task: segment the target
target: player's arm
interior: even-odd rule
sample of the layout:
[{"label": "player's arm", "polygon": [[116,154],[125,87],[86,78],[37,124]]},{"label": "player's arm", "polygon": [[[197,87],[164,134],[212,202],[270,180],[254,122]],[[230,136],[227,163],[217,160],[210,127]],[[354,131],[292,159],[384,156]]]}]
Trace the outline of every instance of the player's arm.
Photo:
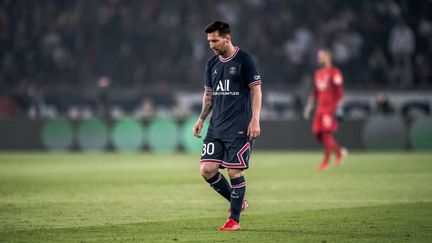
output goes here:
[{"label": "player's arm", "polygon": [[202,111],[201,111],[199,119],[203,121],[207,118],[210,113],[212,109],[212,90],[207,88],[206,88],[204,92],[202,106]]},{"label": "player's arm", "polygon": [[260,127],[260,114],[262,102],[262,94],[261,85],[255,85],[250,88],[251,89],[252,105],[252,118],[249,125],[247,134],[250,140],[252,140],[259,137],[261,132]]},{"label": "player's arm", "polygon": [[342,106],[344,101],[343,94],[343,89],[342,85],[340,85],[336,87],[336,104],[337,108],[343,107]]},{"label": "player's arm", "polygon": [[343,116],[343,108],[342,110],[343,104],[343,100],[344,102],[343,95],[343,77],[340,71],[338,71],[340,70],[336,71],[333,78],[333,82],[335,89],[335,91],[336,117],[342,118]]},{"label": "player's arm", "polygon": [[202,104],[202,110],[198,119],[196,123],[193,128],[193,135],[199,138],[201,138],[201,135],[200,135],[203,124],[205,120],[208,116],[210,113],[212,109],[212,90],[206,87],[204,92]]},{"label": "player's arm", "polygon": [[307,103],[305,107],[303,112],[303,116],[305,120],[309,120],[310,116],[311,113],[314,107],[316,94],[315,95],[315,90],[308,98]]},{"label": "player's arm", "polygon": [[341,90],[339,95],[338,96],[337,102],[336,105],[336,110],[337,116],[343,116],[343,101],[344,103],[343,94],[342,96],[343,91]]},{"label": "player's arm", "polygon": [[[311,89],[313,89],[311,93],[308,98],[306,105],[304,108],[303,113],[303,117],[305,120],[309,120],[310,119],[310,115],[315,105],[315,102],[318,95],[317,89],[316,88],[314,82],[312,82],[313,88]],[[315,78],[316,74],[316,72],[314,76]]]},{"label": "player's arm", "polygon": [[259,137],[261,132],[260,125],[260,114],[262,102],[262,88],[261,90],[262,82],[261,77],[257,68],[252,58],[248,55],[244,60],[242,67],[242,72],[244,76],[244,79],[247,83],[250,89],[251,96],[251,100],[252,118],[248,126],[247,135],[250,141]]}]

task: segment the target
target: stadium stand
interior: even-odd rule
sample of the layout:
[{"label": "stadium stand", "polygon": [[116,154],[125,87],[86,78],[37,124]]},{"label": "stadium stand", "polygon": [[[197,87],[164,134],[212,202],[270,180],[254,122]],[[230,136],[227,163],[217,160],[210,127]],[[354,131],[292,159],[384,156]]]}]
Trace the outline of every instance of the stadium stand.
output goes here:
[{"label": "stadium stand", "polygon": [[132,0],[107,0],[95,1],[73,0],[57,1],[44,0],[40,1],[0,1],[0,115],[1,119],[14,118],[39,120],[65,118],[75,122],[95,118],[119,120],[129,116],[143,121],[159,116],[186,119],[200,112],[203,78],[203,68],[207,59],[212,55],[202,29],[210,20],[222,19],[230,23],[234,31],[233,42],[246,50],[251,50],[264,78],[264,101],[262,113],[263,120],[278,121],[302,121],[301,111],[311,84],[317,49],[324,46],[333,50],[335,64],[344,72],[346,90],[345,119],[353,121],[364,121],[376,114],[396,114],[409,126],[422,116],[431,116],[432,96],[432,2],[420,0],[375,0],[355,1],[333,0],[287,1],[267,0],[223,1],[195,0],[180,1]]}]

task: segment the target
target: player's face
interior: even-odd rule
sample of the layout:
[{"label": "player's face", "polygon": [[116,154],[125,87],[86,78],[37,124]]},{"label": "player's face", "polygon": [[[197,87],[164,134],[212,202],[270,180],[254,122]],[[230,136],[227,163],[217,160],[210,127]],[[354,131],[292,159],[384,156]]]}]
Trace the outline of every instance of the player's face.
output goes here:
[{"label": "player's face", "polygon": [[328,65],[331,61],[330,58],[330,54],[328,52],[320,50],[321,51],[318,51],[317,57],[317,61],[320,66],[324,66]]},{"label": "player's face", "polygon": [[220,36],[218,31],[214,31],[216,32],[208,33],[207,37],[210,47],[215,53],[217,55],[223,55],[226,53],[228,44],[229,42],[229,35],[224,36]]}]

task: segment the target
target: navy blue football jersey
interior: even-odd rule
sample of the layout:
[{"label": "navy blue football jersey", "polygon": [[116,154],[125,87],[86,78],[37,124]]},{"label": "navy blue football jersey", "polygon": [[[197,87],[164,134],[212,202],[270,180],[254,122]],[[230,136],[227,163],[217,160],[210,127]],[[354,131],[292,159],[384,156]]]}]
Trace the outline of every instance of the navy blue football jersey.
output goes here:
[{"label": "navy blue football jersey", "polygon": [[207,136],[215,138],[238,138],[247,137],[247,129],[252,116],[250,87],[257,85],[261,85],[261,78],[257,68],[251,56],[244,51],[236,47],[235,51],[230,57],[226,58],[216,55],[207,62],[206,69],[206,79],[204,88],[208,90],[212,91],[212,116],[209,125]]}]

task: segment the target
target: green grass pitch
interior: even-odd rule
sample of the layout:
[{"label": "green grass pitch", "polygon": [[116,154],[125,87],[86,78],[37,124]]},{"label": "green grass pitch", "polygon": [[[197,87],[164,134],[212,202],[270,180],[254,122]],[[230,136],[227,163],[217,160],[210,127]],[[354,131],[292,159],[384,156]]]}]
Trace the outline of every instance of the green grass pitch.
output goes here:
[{"label": "green grass pitch", "polygon": [[250,206],[241,219],[242,230],[238,232],[220,232],[216,230],[227,218],[228,203],[214,192],[199,176],[199,155],[175,154],[86,154],[0,153],[0,242],[232,242],[432,242],[432,153],[351,153],[344,166],[319,173],[314,170],[321,157],[320,152],[255,152],[252,156],[250,169],[246,172],[247,196]]}]

